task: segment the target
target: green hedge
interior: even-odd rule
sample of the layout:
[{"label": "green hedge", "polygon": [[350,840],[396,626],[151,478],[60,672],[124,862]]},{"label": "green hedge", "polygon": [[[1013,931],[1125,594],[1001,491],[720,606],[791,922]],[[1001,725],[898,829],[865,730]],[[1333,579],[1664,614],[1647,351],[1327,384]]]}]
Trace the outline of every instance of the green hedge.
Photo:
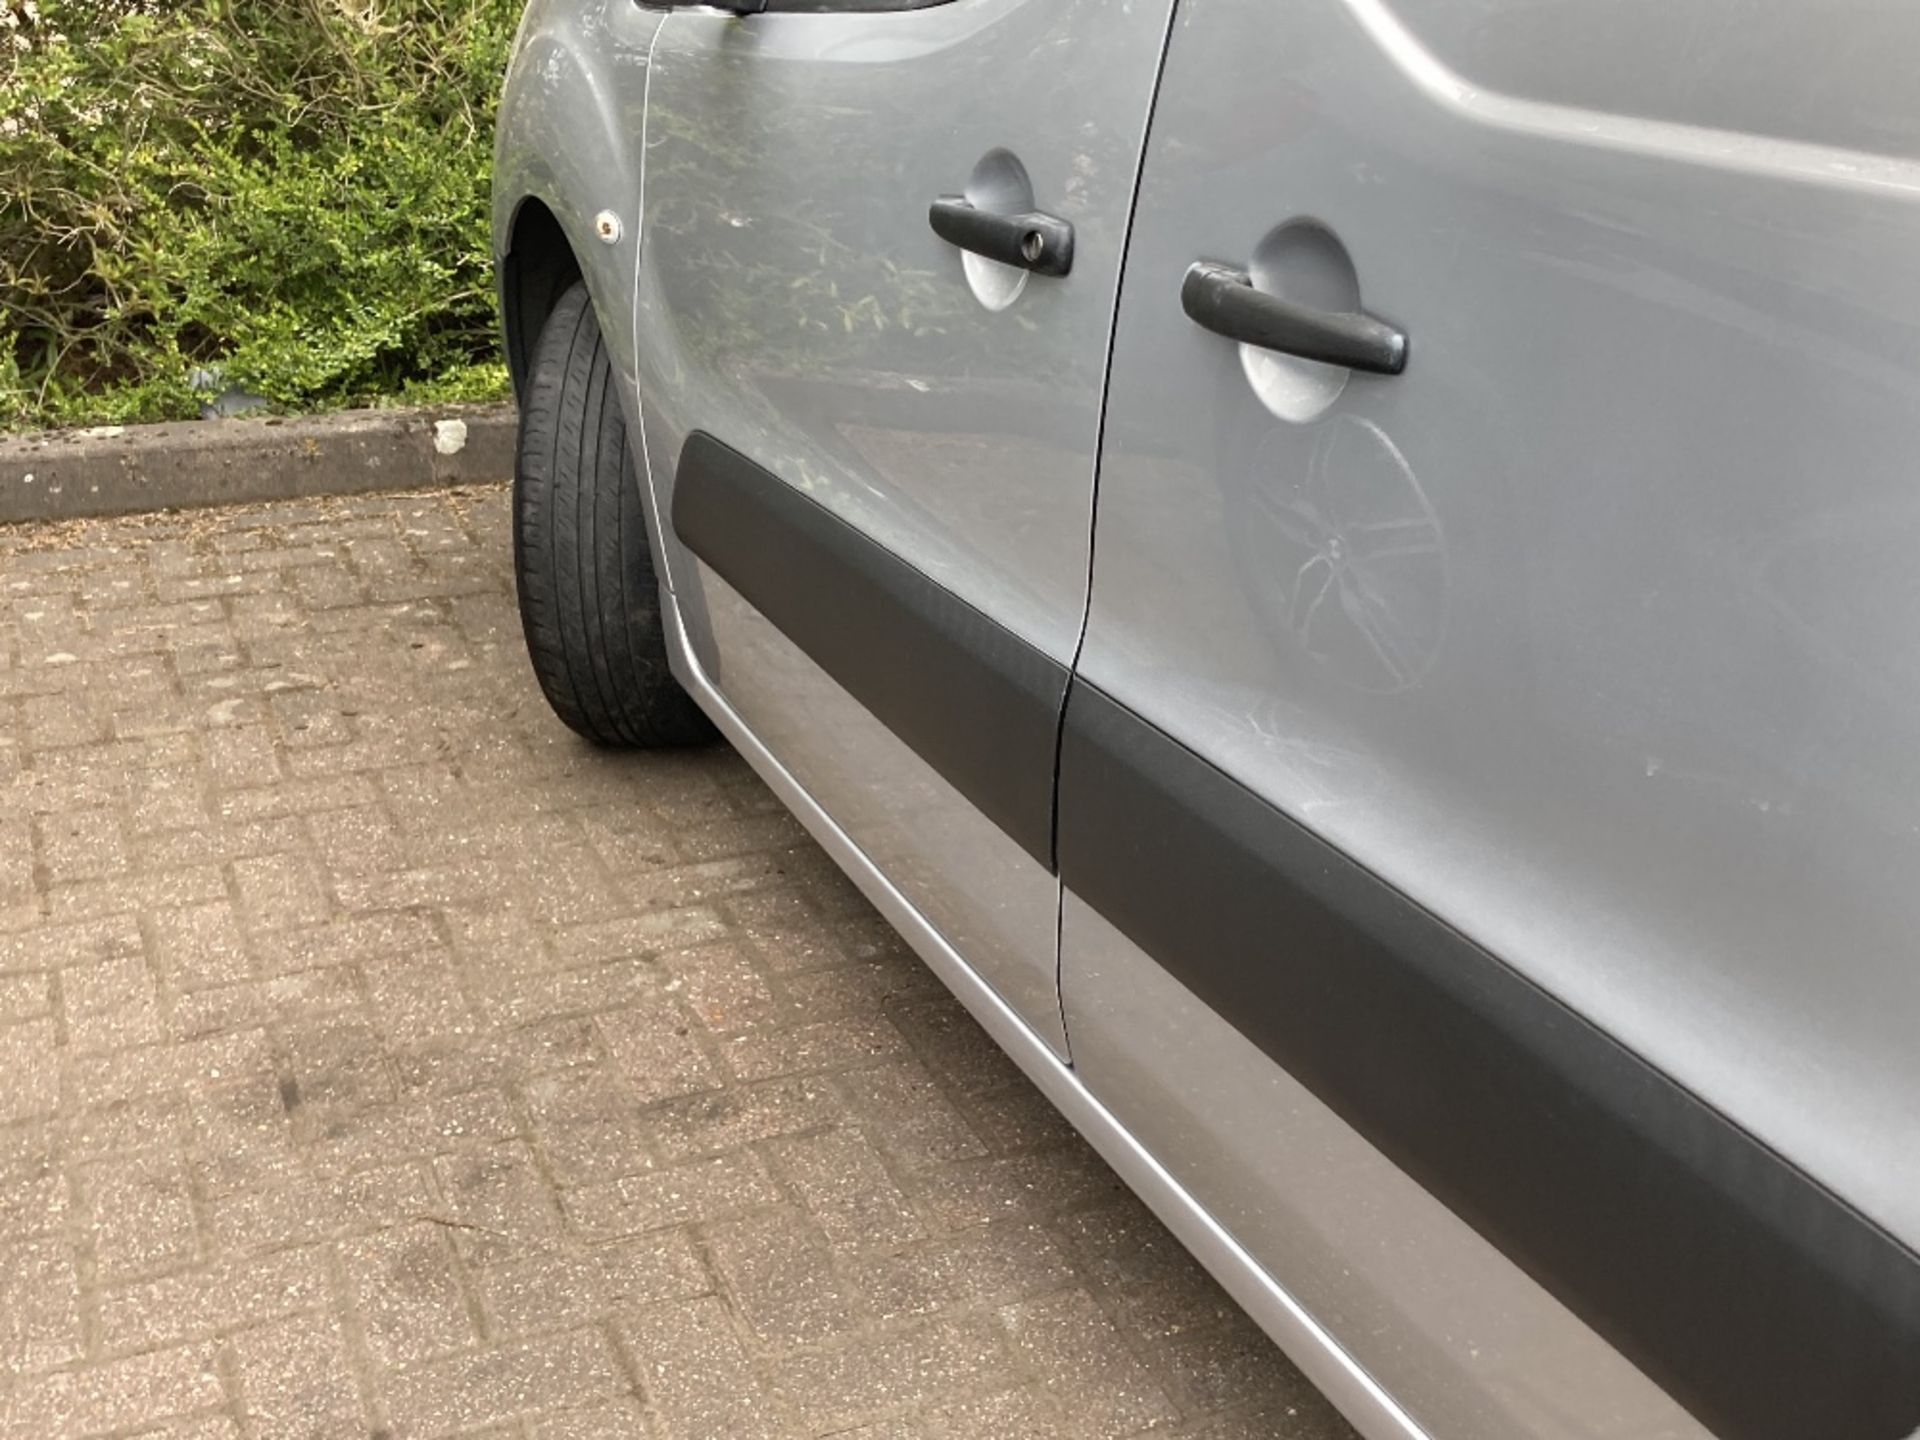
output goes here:
[{"label": "green hedge", "polygon": [[487,237],[493,107],[522,0],[0,0],[0,428],[181,418],[200,413],[190,374],[202,368],[288,412],[396,400],[474,399],[503,394]]}]

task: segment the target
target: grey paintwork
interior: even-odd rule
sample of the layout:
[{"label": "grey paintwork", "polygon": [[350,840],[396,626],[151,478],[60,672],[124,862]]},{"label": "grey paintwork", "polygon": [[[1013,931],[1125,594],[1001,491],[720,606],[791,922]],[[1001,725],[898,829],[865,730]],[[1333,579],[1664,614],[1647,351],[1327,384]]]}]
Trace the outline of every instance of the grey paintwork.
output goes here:
[{"label": "grey paintwork", "polygon": [[[1194,1198],[1184,1184],[1125,1128],[1038,1031],[1013,1009],[927,916],[824,809],[693,662],[685,665],[686,684],[735,747],[994,1039],[1221,1283],[1369,1440],[1425,1440],[1429,1433],[1351,1355],[1339,1340]],[[1462,1282],[1462,1294],[1477,1303],[1480,1276],[1464,1264],[1442,1277]],[[684,630],[676,638],[684,658],[693,648]],[[676,626],[685,616],[675,608],[669,614]],[[1603,1383],[1611,1371],[1602,1367],[1594,1377]]]},{"label": "grey paintwork", "polygon": [[[1379,0],[1208,0],[1182,7],[1154,126],[1119,324],[1084,673],[1566,1001],[1907,1240],[1920,1241],[1919,970],[1920,736],[1920,486],[1920,165],[1511,99],[1451,74]],[[1279,419],[1246,382],[1235,349],[1180,314],[1178,281],[1191,258],[1242,260],[1277,224],[1310,215],[1345,244],[1364,304],[1408,330],[1413,358],[1403,377],[1356,376],[1311,424]],[[1920,12],[1911,12],[1887,43],[1920,39]]]},{"label": "grey paintwork", "polygon": [[[1920,690],[1920,505],[1909,473],[1920,439],[1920,176],[1909,126],[1920,13],[1894,6],[1525,6],[1505,0],[1181,0],[1148,157],[1118,327],[1085,673],[1591,1017],[1910,1242],[1920,1241],[1916,1087]],[[1080,623],[1107,315],[1167,3],[968,0],[909,16],[671,17],[619,0],[535,0],[509,80],[498,145],[497,248],[528,195],[558,215],[580,259],[644,438],[657,515],[681,436],[701,425],[790,477],[1054,656],[1070,658]],[[1069,896],[1060,957],[1075,1069],[1052,995],[1054,882],[727,589],[667,544],[683,676],[736,742],[995,1034],[1370,1435],[1693,1436],[1698,1428],[1566,1312]],[[1413,337],[1405,376],[1345,378],[1244,356],[1179,313],[1179,278],[1198,257],[1252,266],[1274,288],[1344,286]],[[1075,220],[1082,250],[1068,282],[1027,282],[962,262],[927,231],[923,207],[1001,146],[1023,158],[1035,205]],[[632,216],[617,246],[592,237],[594,214]],[[975,186],[1018,184],[995,158]]]},{"label": "grey paintwork", "polygon": [[1068,893],[1062,923],[1069,1019],[1078,1075],[1215,1219],[1286,1283],[1296,1301],[1338,1337],[1353,1359],[1436,1436],[1495,1440],[1706,1440],[1698,1423],[1555,1299],[1086,905]]},{"label": "grey paintwork", "polygon": [[595,217],[603,211],[636,219],[640,211],[641,157],[649,53],[664,14],[623,0],[531,0],[524,13],[503,91],[495,143],[493,231],[496,258],[508,251],[516,217],[529,200],[544,205],[560,223],[586,280],[611,358],[626,383],[620,386],[630,421],[637,421],[631,299],[638,248],[638,224],[626,223],[618,244],[604,244],[595,232]]},{"label": "grey paintwork", "polygon": [[[668,507],[671,463],[689,431],[703,428],[783,477],[1065,666],[1070,661],[1084,610],[1100,399],[1129,206],[1171,0],[962,0],[906,16],[768,16],[748,23],[700,12],[674,15],[655,50],[649,103],[645,218],[637,318],[647,446],[661,510]],[[1057,892],[1053,879],[692,558],[670,546],[674,581],[715,685],[823,804],[1024,1017],[1064,1053],[1056,983]],[[960,192],[1010,210],[1047,209],[1076,227],[1072,284],[962,257],[933,234],[926,213],[936,196]]]}]

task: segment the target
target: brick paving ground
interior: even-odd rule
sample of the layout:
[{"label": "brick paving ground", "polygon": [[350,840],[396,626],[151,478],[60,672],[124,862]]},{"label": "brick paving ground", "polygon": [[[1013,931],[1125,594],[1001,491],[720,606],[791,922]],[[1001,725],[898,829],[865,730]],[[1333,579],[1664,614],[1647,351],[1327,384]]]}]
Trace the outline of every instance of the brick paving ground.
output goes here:
[{"label": "brick paving ground", "polygon": [[504,491],[491,489],[0,530],[0,1436],[219,1437],[727,1437],[1275,1437],[1322,1440],[1349,1432],[1064,1125],[728,750],[622,757],[588,750],[553,722],[529,677],[511,601]]}]

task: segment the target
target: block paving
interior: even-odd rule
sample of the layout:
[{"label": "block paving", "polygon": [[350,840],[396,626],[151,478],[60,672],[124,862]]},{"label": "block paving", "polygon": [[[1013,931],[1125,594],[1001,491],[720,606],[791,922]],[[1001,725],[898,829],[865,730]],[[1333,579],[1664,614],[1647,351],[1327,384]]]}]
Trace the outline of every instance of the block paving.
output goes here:
[{"label": "block paving", "polygon": [[1351,1432],[1008,1063],[729,749],[626,756],[589,749],[551,719],[529,674],[514,613],[503,487],[0,529],[0,1437],[536,1440],[1184,1436],[1192,1440],[1332,1440]]}]

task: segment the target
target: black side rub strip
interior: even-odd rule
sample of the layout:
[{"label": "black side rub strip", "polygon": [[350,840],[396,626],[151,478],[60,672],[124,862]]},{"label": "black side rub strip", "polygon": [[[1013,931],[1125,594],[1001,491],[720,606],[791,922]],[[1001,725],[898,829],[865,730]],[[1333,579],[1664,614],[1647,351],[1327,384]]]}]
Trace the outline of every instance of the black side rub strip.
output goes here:
[{"label": "black side rub strip", "polygon": [[1059,864],[1067,885],[1727,1440],[1908,1440],[1920,1423],[1920,1260],[1797,1169],[1558,1002],[1180,744],[1079,679],[1068,700],[1061,765]]},{"label": "black side rub strip", "polygon": [[[1908,1440],[1920,1427],[1920,1259],[1772,1151],[1522,977],[1183,746],[1083,681],[1073,683],[1059,759],[1059,866],[1064,882],[1726,1440]],[[688,546],[1029,852],[1050,864],[1056,717],[1068,680],[1063,668],[796,490],[708,435],[695,433],[681,453],[672,522]]]},{"label": "black side rub strip", "polygon": [[1066,669],[793,487],[706,433],[694,432],[684,444],[676,475],[671,521],[682,542],[1032,856],[1052,868],[1053,781],[1059,712],[1067,682]]}]

